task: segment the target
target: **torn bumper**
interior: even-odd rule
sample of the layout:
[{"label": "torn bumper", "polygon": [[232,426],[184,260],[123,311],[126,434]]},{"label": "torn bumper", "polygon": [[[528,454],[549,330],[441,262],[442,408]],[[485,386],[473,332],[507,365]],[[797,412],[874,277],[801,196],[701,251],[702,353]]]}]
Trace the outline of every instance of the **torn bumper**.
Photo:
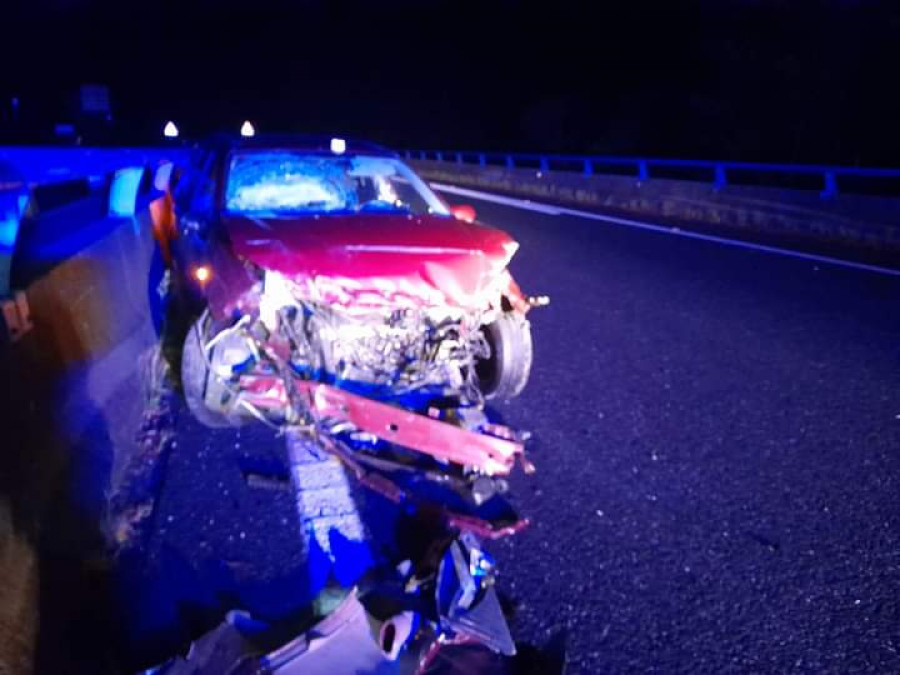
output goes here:
[{"label": "torn bumper", "polygon": [[[499,425],[487,425],[484,433],[468,430],[437,418],[427,416],[369,398],[326,384],[313,381],[295,381],[293,385],[296,393],[317,423],[330,426],[343,422],[348,423],[358,430],[405,448],[431,457],[443,463],[450,462],[473,469],[490,476],[504,476],[509,474],[518,458],[527,474],[534,470],[525,457],[523,444],[517,440],[515,432]],[[243,383],[245,401],[258,409],[281,409],[286,405],[287,395],[282,380],[274,378],[246,378]]]},{"label": "torn bumper", "polygon": [[473,468],[492,476],[509,474],[517,458],[524,462],[524,446],[516,441],[467,430],[439,420],[364,397],[326,384],[303,382],[298,385],[308,398],[310,411],[320,421],[347,421],[359,430],[408,449],[428,455],[442,462],[450,462]]}]

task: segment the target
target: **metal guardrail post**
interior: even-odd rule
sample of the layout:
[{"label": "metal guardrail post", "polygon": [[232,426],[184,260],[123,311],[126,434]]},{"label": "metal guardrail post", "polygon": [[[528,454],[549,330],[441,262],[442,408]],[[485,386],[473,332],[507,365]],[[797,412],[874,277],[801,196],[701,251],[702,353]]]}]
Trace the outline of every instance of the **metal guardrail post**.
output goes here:
[{"label": "metal guardrail post", "polygon": [[463,164],[463,155],[461,152],[457,152],[456,155],[456,163],[459,164]]},{"label": "metal guardrail post", "polygon": [[515,164],[514,159],[512,155],[507,155],[506,158],[506,165],[507,169],[513,169],[515,168]]},{"label": "metal guardrail post", "polygon": [[436,153],[436,160],[439,162],[443,162],[443,153],[439,151],[437,152]]},{"label": "metal guardrail post", "polygon": [[21,221],[25,214],[30,198],[30,193],[26,183],[14,168],[0,162],[0,299],[10,293],[10,275],[12,267],[12,259],[19,233]]},{"label": "metal guardrail post", "polygon": [[650,179],[650,174],[648,164],[646,161],[639,161],[638,164],[638,178],[639,182],[644,182]]},{"label": "metal guardrail post", "polygon": [[820,199],[832,199],[837,197],[839,193],[836,175],[834,172],[826,172],[824,175],[824,188],[820,193]]},{"label": "metal guardrail post", "polygon": [[16,342],[33,327],[30,315],[28,297],[24,291],[13,291],[11,287],[11,274],[13,257],[22,221],[26,216],[32,194],[21,176],[13,167],[0,162],[0,344]]},{"label": "metal guardrail post", "polygon": [[583,165],[583,172],[585,176],[593,176],[593,162],[589,159],[585,159]]},{"label": "metal guardrail post", "polygon": [[486,155],[483,153],[478,154],[479,164],[481,167],[485,167],[487,162],[486,161]]},{"label": "metal guardrail post", "polygon": [[427,153],[424,151],[420,151],[419,155],[419,159],[422,160],[426,160],[427,158]]},{"label": "metal guardrail post", "polygon": [[406,150],[405,152],[405,156],[407,160],[411,160],[413,156],[413,154],[411,150]]},{"label": "metal guardrail post", "polygon": [[716,192],[720,191],[727,186],[727,179],[726,170],[724,165],[716,165],[714,175],[713,188]]},{"label": "metal guardrail post", "polygon": [[543,156],[540,159],[540,171],[543,173],[548,173],[550,169],[549,168],[549,161],[547,157]]}]

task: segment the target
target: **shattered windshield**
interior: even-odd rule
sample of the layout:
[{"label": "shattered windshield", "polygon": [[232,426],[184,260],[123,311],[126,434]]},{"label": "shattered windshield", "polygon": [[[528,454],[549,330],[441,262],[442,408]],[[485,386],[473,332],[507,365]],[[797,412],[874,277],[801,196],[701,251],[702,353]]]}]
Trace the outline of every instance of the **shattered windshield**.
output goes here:
[{"label": "shattered windshield", "polygon": [[231,158],[225,194],[225,207],[228,212],[261,215],[285,215],[354,212],[398,212],[420,214],[434,213],[448,216],[448,210],[421,179],[398,159],[370,156],[324,156],[285,151],[235,153]]}]

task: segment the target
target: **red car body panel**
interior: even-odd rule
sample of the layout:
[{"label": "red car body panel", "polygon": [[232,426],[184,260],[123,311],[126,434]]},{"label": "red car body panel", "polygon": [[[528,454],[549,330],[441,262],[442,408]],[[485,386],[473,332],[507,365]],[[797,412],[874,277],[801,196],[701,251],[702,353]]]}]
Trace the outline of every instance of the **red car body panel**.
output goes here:
[{"label": "red car body panel", "polygon": [[296,387],[307,392],[310,402],[310,409],[320,418],[349,421],[358,429],[402,446],[444,461],[454,462],[466,466],[476,466],[489,475],[508,475],[517,457],[523,457],[523,446],[517,442],[468,430],[328,385],[310,382],[300,382]]},{"label": "red car body panel", "polygon": [[502,231],[448,217],[398,214],[355,214],[277,218],[225,217],[223,224],[234,254],[264,269],[278,272],[308,291],[310,297],[347,306],[425,306],[446,305],[468,309],[486,307],[493,295],[499,295],[508,285],[504,270],[519,244]]}]

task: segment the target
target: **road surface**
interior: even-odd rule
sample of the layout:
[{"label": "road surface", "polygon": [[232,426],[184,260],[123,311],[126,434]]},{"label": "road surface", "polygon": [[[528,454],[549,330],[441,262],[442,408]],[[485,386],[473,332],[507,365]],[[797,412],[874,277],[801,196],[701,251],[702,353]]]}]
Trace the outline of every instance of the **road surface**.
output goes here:
[{"label": "road surface", "polygon": [[[508,424],[532,431],[531,455],[539,472],[512,479],[513,498],[534,523],[524,534],[492,545],[500,566],[499,586],[513,608],[512,630],[519,643],[552,652],[564,647],[571,673],[671,672],[899,672],[900,654],[900,278],[592,221],[475,201],[480,220],[510,231],[522,245],[512,269],[526,293],[550,295],[553,303],[531,315],[536,351],[531,384],[520,399],[495,408]],[[224,605],[253,605],[275,617],[292,613],[292,595],[310,587],[304,567],[313,539],[301,537],[305,515],[290,492],[284,440],[261,428],[208,433],[181,411],[177,416],[175,439],[143,562],[123,577],[136,605],[146,609],[132,636],[145,636],[179,621],[189,627],[207,624]]]},{"label": "road surface", "polygon": [[501,409],[508,423],[532,429],[537,475],[515,479],[512,487],[535,524],[526,534],[497,546],[503,586],[520,602],[513,630],[518,640],[536,643],[565,639],[572,672],[899,672],[900,660],[900,279],[570,217],[547,215],[475,201],[481,220],[510,231],[522,245],[511,268],[526,292],[548,294],[553,303],[532,315],[536,351],[532,381],[521,399]]}]

